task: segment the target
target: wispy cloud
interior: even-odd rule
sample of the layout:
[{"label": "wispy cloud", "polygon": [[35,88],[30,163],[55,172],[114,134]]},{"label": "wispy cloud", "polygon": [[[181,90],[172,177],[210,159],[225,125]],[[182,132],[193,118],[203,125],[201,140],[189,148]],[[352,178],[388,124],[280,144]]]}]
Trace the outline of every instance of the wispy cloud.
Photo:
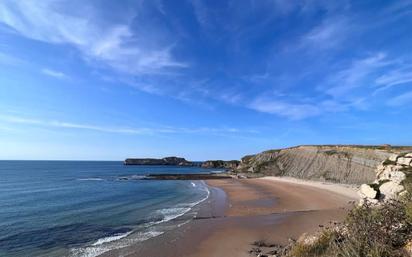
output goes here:
[{"label": "wispy cloud", "polygon": [[392,98],[387,101],[387,104],[390,106],[400,106],[407,105],[412,106],[412,91],[408,91],[410,92],[407,92]]},{"label": "wispy cloud", "polygon": [[198,0],[193,0],[191,2],[194,12],[196,18],[199,24],[203,26],[207,26],[209,17],[208,10],[207,8],[202,1]]},{"label": "wispy cloud", "polygon": [[307,47],[319,49],[326,49],[336,47],[343,42],[346,38],[350,29],[348,18],[344,17],[337,17],[324,19],[321,24],[311,29],[307,34],[303,36],[300,47],[307,48]]},{"label": "wispy cloud", "polygon": [[67,1],[55,1],[51,0],[39,1],[13,1],[5,0],[0,2],[0,22],[4,23],[25,37],[50,43],[71,45],[79,50],[86,59],[100,62],[119,71],[134,75],[160,73],[165,69],[187,67],[185,63],[175,60],[172,54],[173,45],[160,45],[156,42],[147,42],[143,45],[141,38],[134,34],[129,25],[135,16],[113,24],[108,24],[100,15],[97,7],[91,5],[71,12]]},{"label": "wispy cloud", "polygon": [[267,113],[274,114],[285,117],[295,120],[298,120],[310,117],[320,115],[321,111],[317,106],[309,104],[305,104],[291,103],[280,100],[273,100],[262,98],[257,98],[247,106],[250,108],[257,111]]},{"label": "wispy cloud", "polygon": [[1,65],[12,66],[20,66],[26,63],[25,61],[15,56],[12,56],[12,55],[0,52],[0,63]]},{"label": "wispy cloud", "polygon": [[240,129],[228,127],[204,127],[186,128],[182,127],[160,126],[156,126],[156,128],[146,127],[118,127],[97,125],[54,120],[48,120],[6,115],[0,115],[0,121],[8,123],[20,124],[53,128],[63,128],[70,129],[87,130],[106,133],[110,133],[132,135],[145,135],[168,134],[243,134],[258,133],[258,131],[251,129]]},{"label": "wispy cloud", "polygon": [[327,80],[327,86],[326,93],[334,97],[340,97],[345,95],[350,92],[354,89],[359,87],[364,86],[364,83],[369,83],[368,79],[381,68],[389,65],[393,63],[392,61],[388,59],[384,53],[377,53],[365,58],[356,60],[351,63],[349,67],[343,69],[331,75]]},{"label": "wispy cloud", "polygon": [[412,82],[412,67],[406,67],[408,68],[402,67],[404,68],[393,70],[391,71],[378,77],[375,81],[377,85],[384,87],[385,89],[393,86],[400,85]]},{"label": "wispy cloud", "polygon": [[331,74],[327,79],[326,83],[321,86],[318,89],[335,98],[342,98],[354,95],[354,90],[360,88],[364,89],[368,88],[367,95],[376,95],[377,93],[390,88],[396,86],[412,83],[412,67],[410,62],[401,58],[392,57],[384,53],[380,52],[364,58],[354,60],[351,64],[346,67]]},{"label": "wispy cloud", "polygon": [[49,76],[61,79],[68,78],[68,76],[62,72],[46,68],[44,68],[40,71],[44,74],[48,76]]}]

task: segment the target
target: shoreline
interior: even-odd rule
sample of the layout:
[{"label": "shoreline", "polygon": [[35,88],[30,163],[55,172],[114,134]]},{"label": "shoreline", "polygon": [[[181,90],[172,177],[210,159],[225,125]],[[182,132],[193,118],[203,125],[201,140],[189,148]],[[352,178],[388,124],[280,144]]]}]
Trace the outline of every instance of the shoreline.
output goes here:
[{"label": "shoreline", "polygon": [[226,193],[220,188],[207,185],[209,190],[209,196],[203,201],[193,208],[197,208],[197,213],[194,218],[183,223],[179,224],[179,219],[169,221],[170,225],[176,227],[173,229],[165,232],[159,235],[144,241],[132,244],[122,248],[109,250],[97,256],[101,257],[132,256],[143,256],[152,257],[162,256],[175,257],[188,256],[195,250],[196,244],[193,242],[200,242],[206,239],[212,232],[212,230],[218,228],[214,226],[209,226],[209,223],[214,223],[224,217],[225,215],[224,211],[227,209],[228,205]]},{"label": "shoreline", "polygon": [[109,251],[99,256],[115,256],[180,257],[184,256],[193,257],[215,257],[228,256],[247,257],[254,256],[248,252],[253,248],[252,243],[258,240],[263,240],[275,244],[286,244],[289,238],[297,239],[302,233],[311,233],[330,222],[341,221],[351,207],[350,202],[356,200],[357,196],[355,188],[345,185],[302,180],[291,178],[265,177],[253,179],[239,179],[209,180],[205,181],[209,187],[210,193],[209,198],[200,204],[198,214],[195,219],[173,230],[138,244],[134,244],[124,248]]}]

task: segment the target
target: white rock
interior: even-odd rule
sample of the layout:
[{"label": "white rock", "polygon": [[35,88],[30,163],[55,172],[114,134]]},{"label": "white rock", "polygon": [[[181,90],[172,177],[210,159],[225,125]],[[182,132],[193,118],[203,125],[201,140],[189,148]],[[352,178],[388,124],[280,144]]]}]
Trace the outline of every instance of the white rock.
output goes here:
[{"label": "white rock", "polygon": [[380,174],[378,176],[378,181],[388,180],[390,176],[391,172],[390,170],[385,170]]},{"label": "white rock", "polygon": [[397,154],[393,154],[388,158],[391,162],[392,161],[396,162],[398,157],[398,155]]},{"label": "white rock", "polygon": [[400,157],[402,158],[398,158],[397,163],[403,165],[409,166],[412,162],[412,158]]},{"label": "white rock", "polygon": [[391,174],[398,171],[403,167],[399,165],[387,165],[381,173],[377,175],[377,177],[379,181],[391,179]]},{"label": "white rock", "polygon": [[400,184],[406,177],[405,173],[404,173],[400,171],[394,171],[389,174],[389,179],[394,182],[398,184]]},{"label": "white rock", "polygon": [[390,165],[386,167],[388,168],[387,169],[391,171],[397,171],[403,168],[401,165]]},{"label": "white rock", "polygon": [[404,156],[406,157],[412,157],[412,153],[409,153]]},{"label": "white rock", "polygon": [[404,190],[397,195],[400,197],[402,197],[408,194],[408,191],[406,190]]},{"label": "white rock", "polygon": [[372,187],[366,184],[362,184],[360,188],[360,189],[359,193],[362,198],[369,198],[374,199],[376,197],[377,193]]},{"label": "white rock", "polygon": [[382,164],[379,164],[376,169],[376,177],[380,177],[383,172],[384,172],[385,168],[386,167]]},{"label": "white rock", "polygon": [[380,171],[384,170],[386,166],[382,164],[379,164],[376,169],[378,170],[376,171]]},{"label": "white rock", "polygon": [[381,194],[384,198],[385,199],[392,199],[397,197],[398,195],[398,193],[402,192],[404,189],[405,188],[401,185],[392,181],[390,181],[381,185],[379,188]]}]

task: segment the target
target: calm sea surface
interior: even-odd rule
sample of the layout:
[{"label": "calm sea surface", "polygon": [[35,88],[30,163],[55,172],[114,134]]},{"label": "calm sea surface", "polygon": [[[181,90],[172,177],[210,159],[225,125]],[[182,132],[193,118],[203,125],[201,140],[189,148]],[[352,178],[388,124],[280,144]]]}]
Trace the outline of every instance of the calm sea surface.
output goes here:
[{"label": "calm sea surface", "polygon": [[195,167],[143,166],[125,166],[120,162],[53,161],[0,161],[0,256],[95,256],[108,250],[121,247],[159,235],[173,227],[165,225],[172,220],[184,223],[195,215],[194,207],[208,196],[208,189],[202,181],[158,181],[140,180],[147,173],[198,173],[211,171]]}]

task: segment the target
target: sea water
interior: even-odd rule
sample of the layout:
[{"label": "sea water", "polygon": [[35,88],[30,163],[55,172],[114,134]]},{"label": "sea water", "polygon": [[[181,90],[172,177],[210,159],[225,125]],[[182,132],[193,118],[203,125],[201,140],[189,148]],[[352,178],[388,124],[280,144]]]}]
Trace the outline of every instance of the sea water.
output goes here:
[{"label": "sea water", "polygon": [[[211,171],[197,167],[151,166],[125,166],[120,162],[58,161],[0,161],[0,256],[18,257],[23,256],[96,256],[109,250],[119,248],[157,236],[186,222],[196,215],[195,206],[207,198],[210,193],[203,181],[169,181],[141,180],[148,173],[207,173]],[[171,220],[176,221],[170,225]]]}]

